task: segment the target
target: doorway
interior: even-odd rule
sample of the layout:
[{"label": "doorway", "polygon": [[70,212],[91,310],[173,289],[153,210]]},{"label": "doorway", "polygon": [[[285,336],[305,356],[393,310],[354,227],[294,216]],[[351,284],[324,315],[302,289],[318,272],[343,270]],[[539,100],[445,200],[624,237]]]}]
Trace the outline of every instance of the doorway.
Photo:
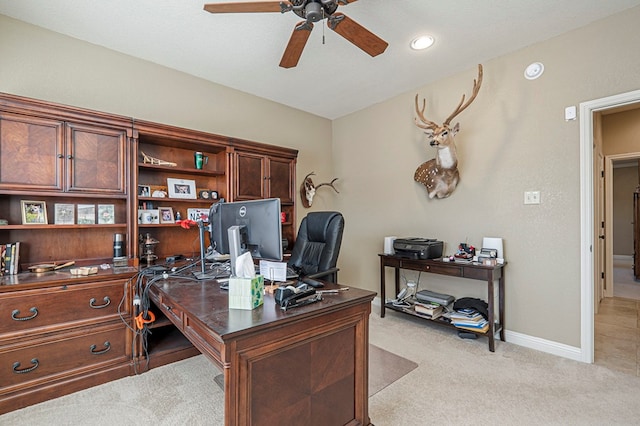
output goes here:
[{"label": "doorway", "polygon": [[594,198],[595,175],[594,170],[594,117],[595,113],[634,104],[640,103],[640,90],[635,91],[586,102],[580,104],[580,176],[581,244],[581,360],[588,363],[594,363],[594,323],[596,290],[594,286],[595,282],[595,271],[594,250],[598,247],[595,243],[594,220],[596,206]]}]

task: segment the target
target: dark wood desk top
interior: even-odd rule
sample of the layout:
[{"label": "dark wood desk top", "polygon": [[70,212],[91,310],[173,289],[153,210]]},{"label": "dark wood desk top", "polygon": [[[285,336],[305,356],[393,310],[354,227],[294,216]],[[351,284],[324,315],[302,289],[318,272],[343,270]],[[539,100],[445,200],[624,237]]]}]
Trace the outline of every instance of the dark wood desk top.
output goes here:
[{"label": "dark wood desk top", "polygon": [[[228,291],[221,290],[215,281],[197,281],[175,278],[165,281],[161,280],[153,284],[159,291],[162,303],[173,309],[177,306],[181,311],[188,312],[191,319],[196,319],[223,340],[237,338],[246,333],[253,333],[263,328],[273,327],[275,322],[283,325],[293,321],[324,315],[334,310],[343,309],[351,304],[356,305],[366,301],[371,301],[376,296],[375,292],[350,287],[348,291],[343,291],[337,294],[326,294],[321,301],[308,305],[294,308],[284,311],[276,303],[273,294],[266,293],[263,305],[253,310],[228,309]],[[343,287],[343,286],[327,283],[323,290]]]}]

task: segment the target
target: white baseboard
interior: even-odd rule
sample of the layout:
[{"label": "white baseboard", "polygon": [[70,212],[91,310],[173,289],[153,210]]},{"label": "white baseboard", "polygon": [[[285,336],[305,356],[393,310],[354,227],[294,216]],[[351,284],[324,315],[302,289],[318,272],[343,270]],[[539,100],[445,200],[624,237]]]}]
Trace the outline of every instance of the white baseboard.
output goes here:
[{"label": "white baseboard", "polygon": [[[507,342],[528,348],[577,361],[584,362],[585,359],[580,348],[575,347],[535,337],[516,332],[505,330],[505,338]],[[372,305],[379,307],[381,302],[379,296],[374,298]]]},{"label": "white baseboard", "polygon": [[584,358],[581,349],[579,348],[535,337],[516,332],[505,330],[505,338],[507,342],[532,349],[577,361],[584,362]]},{"label": "white baseboard", "polygon": [[613,255],[613,260],[624,261],[633,262],[633,256],[631,255]]}]

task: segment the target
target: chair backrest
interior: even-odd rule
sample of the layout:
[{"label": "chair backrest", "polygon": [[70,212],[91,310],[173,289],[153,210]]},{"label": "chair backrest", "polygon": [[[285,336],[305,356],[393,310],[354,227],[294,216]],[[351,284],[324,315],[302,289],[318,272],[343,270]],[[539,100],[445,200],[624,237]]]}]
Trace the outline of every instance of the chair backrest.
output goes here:
[{"label": "chair backrest", "polygon": [[[292,252],[289,265],[298,270],[304,275],[316,274],[336,267],[338,257],[340,250],[344,226],[344,219],[341,213],[337,212],[325,211],[327,212],[311,212],[302,220]],[[321,278],[331,282],[335,282],[337,274],[333,273]]]}]

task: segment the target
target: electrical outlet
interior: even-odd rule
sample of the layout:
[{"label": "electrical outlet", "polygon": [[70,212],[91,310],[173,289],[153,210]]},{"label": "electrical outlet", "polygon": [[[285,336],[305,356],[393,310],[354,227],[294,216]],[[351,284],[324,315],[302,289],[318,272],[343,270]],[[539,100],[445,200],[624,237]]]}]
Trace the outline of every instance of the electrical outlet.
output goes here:
[{"label": "electrical outlet", "polygon": [[533,204],[540,204],[540,191],[525,191],[524,194],[524,204],[528,205]]}]

